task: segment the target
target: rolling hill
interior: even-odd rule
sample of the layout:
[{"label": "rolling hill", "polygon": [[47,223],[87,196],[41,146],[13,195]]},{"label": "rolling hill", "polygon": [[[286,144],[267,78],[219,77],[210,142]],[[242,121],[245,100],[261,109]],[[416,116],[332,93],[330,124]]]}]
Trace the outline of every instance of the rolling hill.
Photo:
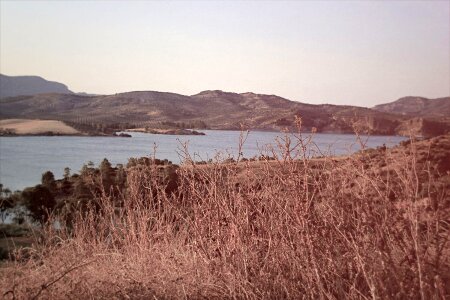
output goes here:
[{"label": "rolling hill", "polygon": [[204,127],[215,129],[240,129],[242,124],[247,128],[262,130],[279,130],[287,127],[292,129],[295,125],[296,116],[302,117],[302,126],[304,130],[310,130],[314,127],[320,132],[332,132],[349,133],[354,131],[353,124],[358,124],[364,127],[374,134],[395,134],[397,126],[406,119],[405,117],[361,107],[332,105],[327,104],[321,105],[306,104],[292,101],[273,95],[266,95],[250,93],[232,93],[214,90],[216,91],[205,91],[195,95],[187,96],[171,93],[149,91],[133,92],[102,96],[82,96],[74,94],[43,94],[28,96],[9,97],[0,101],[0,118],[18,118],[51,119],[77,124],[108,124],[114,126],[125,123],[141,126],[157,127],[162,125],[175,126],[200,127],[190,124],[200,124]]},{"label": "rolling hill", "polygon": [[420,117],[450,117],[450,97],[445,97],[434,99],[430,99],[422,97],[411,97],[404,97],[392,102],[375,106],[374,109],[383,112],[394,113],[411,116]]},{"label": "rolling hill", "polygon": [[31,95],[24,95],[0,99],[0,119],[8,119],[12,118],[57,120],[65,122],[81,131],[94,132],[100,130],[107,133],[117,129],[123,129],[133,127],[176,128],[240,129],[242,125],[246,128],[257,130],[273,130],[294,129],[297,116],[302,118],[302,130],[309,131],[314,128],[319,132],[342,133],[352,133],[356,130],[383,135],[407,135],[413,133],[426,136],[442,134],[450,131],[450,98],[430,99],[418,97],[405,97],[391,103],[379,105],[372,109],[361,107],[325,104],[315,105],[291,101],[280,96],[251,93],[235,93],[216,90],[208,90],[189,96],[166,92],[148,91],[138,91],[107,95],[86,95],[74,94],[62,85],[64,93],[42,93]]}]

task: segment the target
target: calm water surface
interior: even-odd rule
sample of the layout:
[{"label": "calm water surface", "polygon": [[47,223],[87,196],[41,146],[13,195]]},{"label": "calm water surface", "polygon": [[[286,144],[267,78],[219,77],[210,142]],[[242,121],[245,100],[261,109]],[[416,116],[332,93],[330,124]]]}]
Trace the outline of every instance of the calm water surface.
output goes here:
[{"label": "calm water surface", "polygon": [[[205,130],[206,136],[187,136],[159,135],[140,133],[131,133],[132,138],[105,137],[70,137],[64,136],[46,137],[0,137],[0,181],[4,186],[14,190],[39,184],[42,173],[48,170],[52,171],[56,178],[61,178],[65,167],[69,167],[72,172],[79,172],[84,164],[91,161],[98,165],[105,157],[114,165],[119,163],[126,164],[129,157],[139,157],[152,155],[156,144],[156,158],[168,159],[175,163],[180,163],[182,159],[179,154],[182,143],[188,142],[190,154],[194,156],[196,160],[207,160],[214,157],[220,151],[225,157],[227,154],[236,155],[239,142],[240,131],[213,131]],[[358,144],[354,135],[332,134],[315,134],[313,141],[322,152],[334,155],[347,154],[359,150]],[[249,134],[243,149],[243,153],[246,158],[258,155],[268,147],[277,145],[276,139],[284,135],[280,133],[254,131]],[[404,137],[372,136],[367,141],[367,147],[375,147],[383,145],[392,146],[405,139]],[[320,155],[316,152],[310,152],[310,155]]]}]

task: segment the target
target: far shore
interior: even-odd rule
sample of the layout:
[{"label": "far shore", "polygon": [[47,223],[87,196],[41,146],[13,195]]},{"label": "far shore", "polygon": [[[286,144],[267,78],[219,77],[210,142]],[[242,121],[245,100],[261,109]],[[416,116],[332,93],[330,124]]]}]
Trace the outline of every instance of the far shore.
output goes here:
[{"label": "far shore", "polygon": [[[105,131],[94,129],[76,128],[70,123],[64,123],[63,121],[53,120],[31,119],[4,119],[0,121],[0,137],[33,136],[63,136],[86,137],[131,137],[130,132],[137,132],[151,134],[174,135],[207,135],[203,132],[195,129],[178,128],[174,127],[160,128],[157,126],[121,129],[112,127]],[[248,128],[247,130],[254,132],[271,132],[283,134],[283,129],[268,128]],[[354,135],[354,132],[340,131],[316,131],[320,134],[333,134]],[[207,130],[242,131],[242,129],[236,128],[208,128]],[[362,134],[362,136],[391,136],[391,135],[373,134]],[[312,130],[302,130],[301,133],[306,134],[311,133]],[[291,133],[295,133],[295,131],[288,131]],[[402,135],[393,135],[394,136],[404,136]]]},{"label": "far shore", "polygon": [[194,130],[188,129],[183,129],[179,128],[173,129],[169,129],[149,128],[135,128],[131,129],[128,129],[124,131],[127,132],[136,132],[154,134],[175,135],[205,135],[205,133]]},{"label": "far shore", "polygon": [[131,137],[131,135],[124,133],[114,133],[110,134],[98,132],[93,133],[91,132],[83,132],[74,128],[74,127],[68,125],[61,121],[55,120],[27,119],[4,119],[0,121],[0,136],[8,137],[23,136],[88,136],[99,137],[106,136],[127,137]]}]

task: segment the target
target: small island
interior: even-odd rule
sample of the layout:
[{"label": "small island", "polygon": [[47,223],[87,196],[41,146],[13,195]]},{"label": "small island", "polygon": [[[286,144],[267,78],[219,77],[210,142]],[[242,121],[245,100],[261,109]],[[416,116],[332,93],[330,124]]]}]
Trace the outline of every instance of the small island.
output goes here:
[{"label": "small island", "polygon": [[116,137],[128,137],[126,138],[132,137],[131,135],[126,133],[121,132],[119,133],[113,133],[113,136]]},{"label": "small island", "polygon": [[128,129],[125,131],[130,132],[137,132],[154,134],[175,135],[206,135],[205,133],[194,130],[181,128],[167,129],[151,128],[145,127],[147,128],[140,128]]}]

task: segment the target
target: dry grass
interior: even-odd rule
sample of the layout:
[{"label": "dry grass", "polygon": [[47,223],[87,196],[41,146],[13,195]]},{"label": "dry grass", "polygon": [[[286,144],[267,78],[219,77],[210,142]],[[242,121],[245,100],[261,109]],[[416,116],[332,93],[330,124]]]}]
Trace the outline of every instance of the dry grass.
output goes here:
[{"label": "dry grass", "polygon": [[51,132],[61,134],[78,134],[79,132],[75,129],[67,125],[60,121],[52,120],[41,120],[19,119],[5,119],[0,121],[0,130],[5,130],[9,129],[14,131],[17,134],[38,134]]},{"label": "dry grass", "polygon": [[416,144],[378,152],[368,151],[339,160],[328,157],[313,161],[304,157],[305,149],[315,146],[307,139],[300,136],[294,140],[280,142],[284,151],[275,162],[262,162],[256,167],[250,163],[225,163],[219,158],[205,167],[192,163],[186,150],[186,162],[179,170],[179,189],[171,195],[166,194],[156,165],[128,169],[128,191],[119,207],[110,201],[106,193],[98,199],[93,199],[96,208],[77,215],[72,229],[56,231],[49,226],[34,248],[17,254],[17,260],[1,270],[0,289],[5,298],[88,299],[281,299],[444,299],[450,295],[450,256],[448,244],[449,212],[449,176],[426,158],[431,154]]}]

